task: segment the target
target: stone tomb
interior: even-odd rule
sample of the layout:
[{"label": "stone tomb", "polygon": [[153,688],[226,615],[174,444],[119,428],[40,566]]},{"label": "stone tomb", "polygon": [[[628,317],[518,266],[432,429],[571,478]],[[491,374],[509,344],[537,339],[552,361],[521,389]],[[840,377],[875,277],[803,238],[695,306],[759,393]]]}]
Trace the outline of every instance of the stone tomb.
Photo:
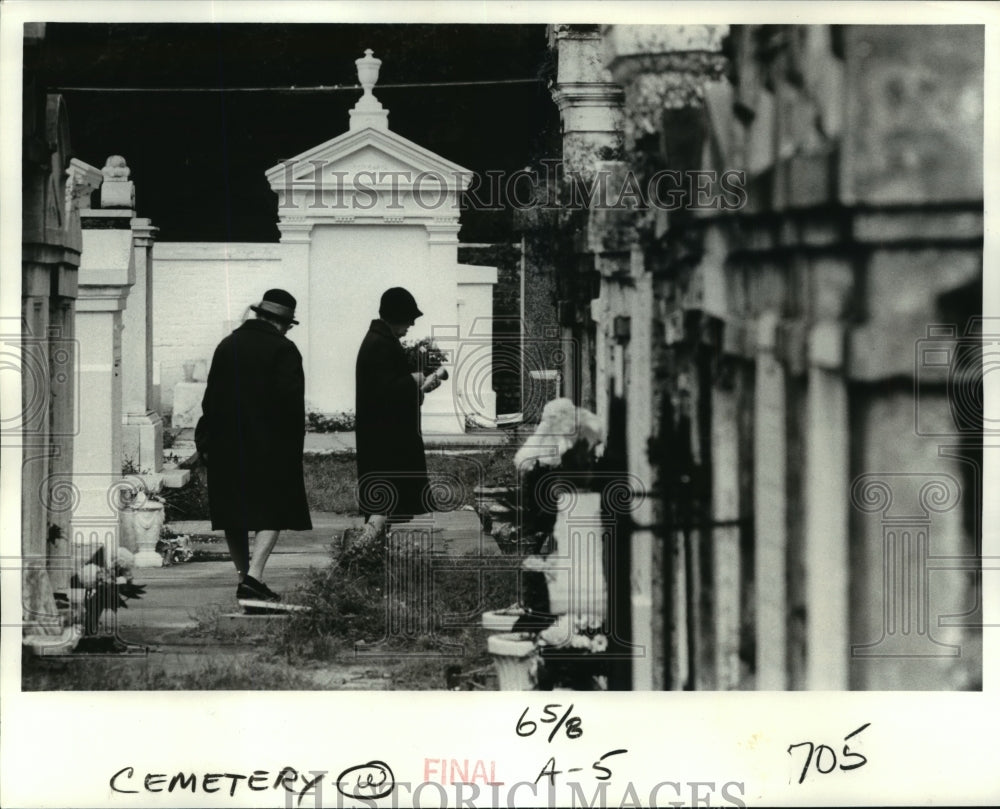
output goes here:
[{"label": "stone tomb", "polygon": [[377,317],[380,295],[388,287],[403,286],[411,290],[424,314],[406,336],[409,341],[431,336],[442,349],[451,353],[451,379],[427,397],[422,409],[425,432],[448,433],[464,431],[466,415],[495,419],[495,396],[492,386],[492,287],[496,282],[497,268],[458,264],[459,196],[471,181],[471,172],[389,130],[388,114],[372,93],[381,62],[369,52],[356,62],[364,93],[351,111],[350,130],[270,169],[266,176],[277,197],[282,246],[282,285],[298,298],[300,330],[294,334],[304,359],[309,410],[326,413],[354,410],[356,352],[372,319]]}]

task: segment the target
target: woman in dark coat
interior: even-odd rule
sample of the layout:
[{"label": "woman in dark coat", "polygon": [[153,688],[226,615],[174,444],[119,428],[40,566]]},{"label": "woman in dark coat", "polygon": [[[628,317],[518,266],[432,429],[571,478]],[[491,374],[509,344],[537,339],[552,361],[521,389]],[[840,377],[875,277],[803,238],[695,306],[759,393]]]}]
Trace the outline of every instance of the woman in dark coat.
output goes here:
[{"label": "woman in dark coat", "polygon": [[[252,307],[258,318],[244,323],[221,342],[214,354],[202,405],[203,415],[196,431],[196,445],[208,469],[208,489],[212,528],[225,530],[230,552],[240,575],[237,599],[255,598],[273,601],[278,597],[260,581],[265,564],[281,529],[307,530],[312,527],[303,481],[303,447],[305,426],[304,377],[301,356],[296,346],[284,335],[294,324],[295,298],[282,290],[269,290],[259,305]],[[249,558],[248,531],[256,532],[254,556]]]},{"label": "woman in dark coat", "polygon": [[375,515],[379,517],[377,528],[381,529],[385,521],[403,521],[414,515],[434,510],[429,493],[426,463],[420,427],[420,407],[423,397],[424,376],[410,371],[400,339],[421,314],[410,292],[398,287],[386,291],[382,297],[379,311],[380,319],[373,320],[359,350],[356,366],[356,453],[359,483],[359,506],[366,519]]}]

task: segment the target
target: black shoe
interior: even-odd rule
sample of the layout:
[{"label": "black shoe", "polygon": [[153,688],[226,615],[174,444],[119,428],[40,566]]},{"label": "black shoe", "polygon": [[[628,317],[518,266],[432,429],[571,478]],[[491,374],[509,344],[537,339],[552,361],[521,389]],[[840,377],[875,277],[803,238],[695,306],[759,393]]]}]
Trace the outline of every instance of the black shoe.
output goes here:
[{"label": "black shoe", "polygon": [[257,615],[266,614],[287,614],[293,612],[303,612],[309,609],[304,606],[283,603],[281,596],[275,593],[263,583],[253,577],[245,576],[244,581],[239,584],[237,590],[237,601],[246,614],[253,614]]},{"label": "black shoe", "polygon": [[246,575],[238,587],[238,598],[242,590],[246,597],[251,597],[263,600],[277,602],[281,602],[281,596],[272,591],[267,585],[251,576]]},{"label": "black shoe", "polygon": [[237,602],[242,609],[249,614],[270,612],[273,607],[281,602],[281,598],[258,580],[249,576],[245,576],[244,580],[237,585]]}]

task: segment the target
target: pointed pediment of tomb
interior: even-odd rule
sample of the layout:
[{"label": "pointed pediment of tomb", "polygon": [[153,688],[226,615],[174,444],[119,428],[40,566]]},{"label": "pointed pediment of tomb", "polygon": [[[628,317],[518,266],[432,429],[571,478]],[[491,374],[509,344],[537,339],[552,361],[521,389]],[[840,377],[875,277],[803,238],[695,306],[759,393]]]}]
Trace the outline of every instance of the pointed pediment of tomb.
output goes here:
[{"label": "pointed pediment of tomb", "polygon": [[400,188],[409,188],[421,176],[449,190],[457,192],[467,187],[473,174],[470,170],[440,156],[392,131],[367,127],[345,133],[272,167],[265,175],[279,197],[294,189],[316,189],[319,181],[324,188],[334,187],[340,182],[345,189],[357,186],[388,188],[394,183]]}]

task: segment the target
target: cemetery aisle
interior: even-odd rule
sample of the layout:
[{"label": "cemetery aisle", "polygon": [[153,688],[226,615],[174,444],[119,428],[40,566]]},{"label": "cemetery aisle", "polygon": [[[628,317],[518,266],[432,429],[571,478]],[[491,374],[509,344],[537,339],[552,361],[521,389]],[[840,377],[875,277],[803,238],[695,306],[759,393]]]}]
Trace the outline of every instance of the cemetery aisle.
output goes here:
[{"label": "cemetery aisle", "polygon": [[[171,522],[173,531],[191,536],[197,554],[193,561],[164,567],[141,569],[135,583],[147,585],[144,597],[128,602],[128,609],[118,611],[119,633],[121,640],[148,648],[147,666],[174,676],[199,671],[214,664],[259,663],[264,639],[270,632],[279,631],[283,617],[242,616],[233,598],[235,572],[227,554],[222,532],[213,532],[208,521]],[[338,547],[344,530],[362,527],[361,517],[330,513],[313,513],[313,530],[284,532],[268,564],[268,585],[294,602],[294,592],[310,568],[323,568],[331,562],[331,547]],[[311,679],[319,689],[390,689],[390,679],[375,660],[359,660],[347,655],[319,666],[303,666],[295,672]],[[472,511],[459,511],[434,514],[433,550],[454,555],[480,554],[482,539],[478,517]],[[486,551],[496,553],[494,546]]]}]

